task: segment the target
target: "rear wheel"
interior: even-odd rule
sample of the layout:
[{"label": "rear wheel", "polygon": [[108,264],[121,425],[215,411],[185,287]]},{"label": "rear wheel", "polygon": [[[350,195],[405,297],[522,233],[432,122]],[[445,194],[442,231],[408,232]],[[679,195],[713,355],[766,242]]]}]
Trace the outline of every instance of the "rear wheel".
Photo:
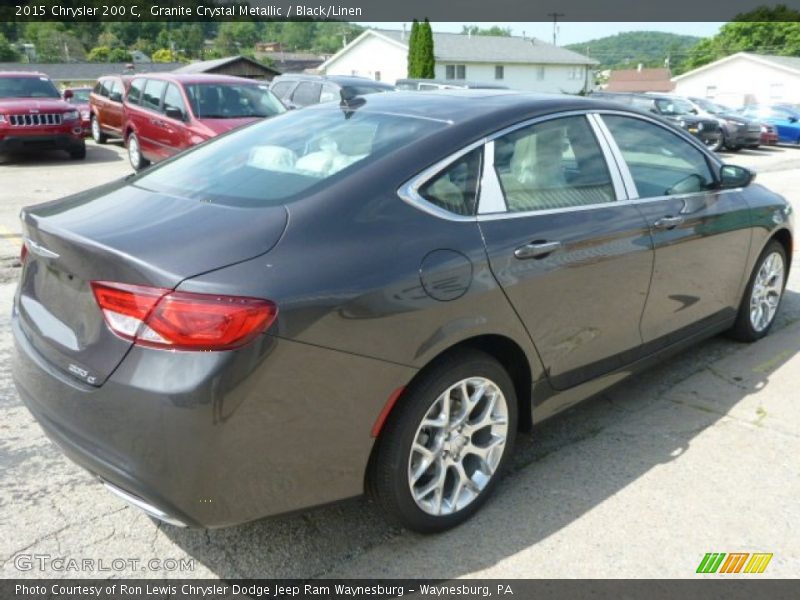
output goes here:
[{"label": "rear wheel", "polygon": [[781,301],[786,281],[787,265],[785,249],[778,241],[773,240],[766,247],[757,261],[742,300],[736,322],[731,332],[732,337],[741,341],[752,342],[766,336],[773,324]]},{"label": "rear wheel", "polygon": [[91,131],[92,137],[95,142],[99,144],[105,144],[108,139],[107,135],[103,134],[98,121],[95,115],[91,115]]},{"label": "rear wheel", "polygon": [[446,358],[410,386],[382,432],[370,464],[368,483],[372,494],[388,516],[407,528],[424,533],[443,531],[462,523],[478,510],[494,489],[511,453],[517,426],[517,402],[512,382],[503,367],[489,355],[475,351],[463,351]]},{"label": "rear wheel", "polygon": [[138,138],[135,133],[130,133],[127,139],[127,145],[129,161],[134,170],[138,171],[144,168],[150,164],[148,160],[142,155]]}]

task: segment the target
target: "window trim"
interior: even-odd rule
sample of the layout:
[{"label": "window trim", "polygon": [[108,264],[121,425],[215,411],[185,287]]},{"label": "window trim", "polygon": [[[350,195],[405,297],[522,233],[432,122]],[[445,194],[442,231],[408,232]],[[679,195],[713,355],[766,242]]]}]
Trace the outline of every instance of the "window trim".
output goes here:
[{"label": "window trim", "polygon": [[[706,191],[646,198],[639,198],[631,173],[613,137],[602,118],[604,114],[634,118],[649,122],[664,129],[696,147],[710,164],[712,173],[716,178],[723,162],[692,136],[645,114],[611,109],[583,109],[548,114],[526,120],[506,127],[468,145],[425,169],[409,180],[397,190],[398,197],[417,209],[442,219],[459,222],[477,222],[491,220],[517,218],[589,210],[673,199],[689,198],[710,193]],[[501,189],[494,165],[494,152],[490,165],[487,160],[487,152],[492,149],[494,140],[518,129],[546,121],[570,116],[585,116],[594,132],[608,167],[617,200],[613,202],[521,212],[497,211],[498,201],[494,194]],[[454,162],[479,146],[483,146],[482,175],[478,185],[478,197],[477,214],[472,216],[456,215],[429,202],[418,193],[419,188]],[[733,188],[713,191],[718,194],[737,192],[742,188]],[[504,196],[501,204],[505,206]]]}]

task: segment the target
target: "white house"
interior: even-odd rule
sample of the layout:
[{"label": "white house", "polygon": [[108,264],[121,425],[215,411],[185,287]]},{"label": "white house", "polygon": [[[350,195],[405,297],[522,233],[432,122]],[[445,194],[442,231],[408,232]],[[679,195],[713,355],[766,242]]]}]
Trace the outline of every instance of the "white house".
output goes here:
[{"label": "white house", "polygon": [[723,104],[738,106],[750,104],[800,103],[800,57],[762,55],[740,52],[673,78],[676,85],[675,92],[685,96],[694,96],[711,99]]},{"label": "white house", "polygon": [[[574,52],[533,38],[488,36],[446,33],[434,33],[435,78],[445,80],[465,80],[503,85],[513,89],[547,92],[577,93],[591,88],[593,80],[592,69],[599,62]],[[392,83],[407,76],[408,35],[405,31],[371,29],[364,32],[318,68],[321,73],[332,75],[357,75]]]}]

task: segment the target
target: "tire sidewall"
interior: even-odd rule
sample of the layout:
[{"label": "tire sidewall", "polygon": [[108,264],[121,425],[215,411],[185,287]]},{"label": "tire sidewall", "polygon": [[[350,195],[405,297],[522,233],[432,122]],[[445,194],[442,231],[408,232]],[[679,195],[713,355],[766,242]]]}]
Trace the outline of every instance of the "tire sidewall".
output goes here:
[{"label": "tire sidewall", "polygon": [[[128,155],[129,161],[132,167],[136,171],[143,169],[143,158],[141,153],[141,149],[138,140],[138,138],[135,133],[131,133],[128,138]],[[131,142],[135,143],[136,153],[137,159],[138,159],[137,163],[134,163],[133,158],[131,154]]]},{"label": "tire sidewall", "polygon": [[[752,271],[740,308],[740,312],[738,318],[738,326],[742,328],[742,332],[748,338],[755,340],[765,337],[769,332],[773,326],[783,300],[785,288],[787,284],[787,257],[783,245],[779,242],[775,240],[771,240],[762,251]],[[784,269],[783,286],[776,310],[772,320],[767,327],[760,331],[756,331],[752,324],[750,317],[750,302],[753,289],[758,273],[767,257],[775,252],[779,253],[782,259]]]},{"label": "tire sidewall", "polygon": [[[502,366],[491,357],[482,353],[470,352],[453,368],[432,373],[407,390],[403,397],[403,405],[396,407],[397,416],[388,423],[381,440],[382,450],[386,452],[387,465],[392,475],[389,493],[393,500],[394,507],[407,527],[422,532],[432,532],[443,531],[463,522],[475,513],[490,496],[506,467],[514,445],[518,420],[517,399],[512,381]],[[451,515],[441,516],[430,515],[417,506],[408,484],[408,463],[412,446],[420,423],[440,394],[456,382],[471,377],[485,377],[497,385],[504,394],[508,411],[508,431],[503,456],[492,478],[480,494],[465,508]]]}]

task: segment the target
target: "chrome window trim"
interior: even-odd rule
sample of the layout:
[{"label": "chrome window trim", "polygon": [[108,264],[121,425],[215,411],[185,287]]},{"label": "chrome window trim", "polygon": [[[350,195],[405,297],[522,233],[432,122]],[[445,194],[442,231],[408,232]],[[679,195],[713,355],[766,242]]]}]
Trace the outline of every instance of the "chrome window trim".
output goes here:
[{"label": "chrome window trim", "polygon": [[607,166],[614,188],[617,201],[624,201],[631,198],[630,189],[627,185],[625,178],[627,171],[627,166],[623,169],[618,159],[618,149],[614,140],[609,138],[606,130],[594,113],[588,113],[586,117],[604,156]]},{"label": "chrome window trim", "polygon": [[601,116],[601,113],[594,112],[589,117],[590,122],[595,126],[604,140],[613,161],[616,165],[626,191],[626,200],[633,200],[638,199],[638,191],[629,168],[616,141]]},{"label": "chrome window trim", "polygon": [[[459,215],[446,210],[430,202],[421,196],[418,190],[432,178],[457,160],[476,149],[485,146],[487,138],[483,138],[466,146],[457,152],[448,156],[422,171],[400,187],[397,192],[398,196],[404,201],[414,207],[433,216],[447,220],[458,222],[476,222],[476,215],[469,216]],[[481,185],[483,178],[483,174],[478,182],[477,197],[480,208]],[[485,159],[485,148],[481,160],[481,167],[484,167]]]}]

